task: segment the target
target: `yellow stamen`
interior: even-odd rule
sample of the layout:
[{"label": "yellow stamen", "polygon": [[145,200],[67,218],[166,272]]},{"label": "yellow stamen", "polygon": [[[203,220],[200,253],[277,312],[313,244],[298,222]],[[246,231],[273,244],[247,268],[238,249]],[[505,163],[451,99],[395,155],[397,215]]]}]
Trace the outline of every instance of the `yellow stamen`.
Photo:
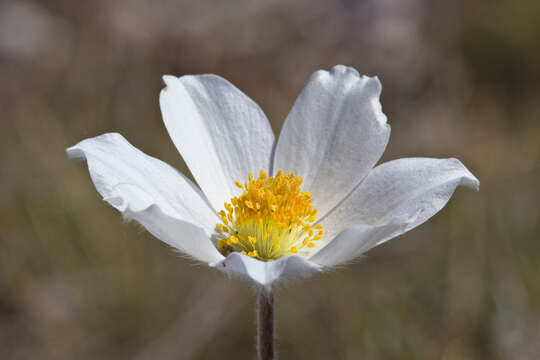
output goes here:
[{"label": "yellow stamen", "polygon": [[312,225],[316,218],[318,212],[311,204],[313,194],[301,190],[302,178],[293,173],[285,174],[280,170],[273,176],[269,176],[261,170],[257,179],[253,178],[253,173],[248,173],[248,181],[243,184],[238,181],[233,182],[236,186],[243,190],[241,195],[233,198],[224,205],[225,210],[218,213],[223,223],[217,225],[216,231],[221,238],[216,246],[225,254],[236,251],[263,261],[271,261],[290,254],[297,254],[299,250],[305,247],[311,248],[316,245],[312,242],[322,238],[322,225]]}]

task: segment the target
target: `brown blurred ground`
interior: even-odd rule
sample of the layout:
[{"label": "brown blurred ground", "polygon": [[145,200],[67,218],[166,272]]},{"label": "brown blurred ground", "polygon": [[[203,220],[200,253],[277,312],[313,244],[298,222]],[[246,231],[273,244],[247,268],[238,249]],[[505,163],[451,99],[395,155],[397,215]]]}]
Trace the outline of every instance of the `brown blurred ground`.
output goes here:
[{"label": "brown blurred ground", "polygon": [[254,296],[249,288],[203,266],[194,266],[133,224],[123,224],[120,215],[99,198],[83,165],[66,161],[65,148],[84,138],[116,130],[142,150],[186,171],[162,124],[157,100],[163,74],[215,73],[228,78],[262,106],[276,131],[311,72],[340,63],[353,66],[366,75],[379,75],[383,84],[382,103],[394,133],[383,160],[407,156],[459,157],[482,182],[480,193],[460,189],[442,212],[425,225],[369,253],[363,262],[286,287],[278,292],[278,348],[282,359],[540,359],[540,218],[538,186],[540,182],[540,1],[525,1],[329,1],[172,1],[15,1],[0,1],[0,359],[252,359],[254,355]]}]

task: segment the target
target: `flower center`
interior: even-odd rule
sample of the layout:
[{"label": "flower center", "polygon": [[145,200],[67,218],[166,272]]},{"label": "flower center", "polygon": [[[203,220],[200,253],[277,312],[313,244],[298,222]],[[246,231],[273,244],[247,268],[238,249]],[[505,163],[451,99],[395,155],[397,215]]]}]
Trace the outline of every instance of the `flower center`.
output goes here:
[{"label": "flower center", "polygon": [[261,169],[258,179],[253,179],[253,173],[249,173],[248,181],[243,184],[236,180],[235,185],[244,191],[240,196],[231,198],[230,203],[224,204],[226,210],[218,212],[223,222],[217,225],[217,231],[220,237],[217,246],[224,255],[236,251],[257,259],[265,261],[274,260],[287,255],[296,254],[305,247],[311,248],[315,246],[314,241],[321,239],[323,234],[322,225],[310,225],[315,221],[317,210],[311,204],[312,197],[310,193],[301,190],[302,177],[292,174],[284,174],[281,170],[274,176],[270,177]]}]

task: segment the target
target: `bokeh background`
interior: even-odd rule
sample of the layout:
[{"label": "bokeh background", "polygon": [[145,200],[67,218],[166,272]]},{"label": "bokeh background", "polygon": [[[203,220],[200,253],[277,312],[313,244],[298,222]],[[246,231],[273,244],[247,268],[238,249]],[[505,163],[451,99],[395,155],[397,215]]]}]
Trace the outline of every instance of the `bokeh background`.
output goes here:
[{"label": "bokeh background", "polygon": [[82,139],[111,131],[121,132],[132,144],[188,173],[162,124],[158,103],[162,74],[215,73],[227,78],[262,106],[277,134],[288,111],[312,71],[341,63],[356,67],[361,73],[379,76],[383,84],[382,105],[392,127],[392,138],[382,161],[404,156],[459,157],[482,182],[480,193],[460,188],[444,210],[423,226],[370,252],[362,262],[282,288],[277,294],[278,350],[282,359],[540,359],[540,194],[540,3],[536,1],[308,0],[226,1],[136,0],[132,1],[9,0],[0,2],[0,359],[254,359],[255,297],[249,286],[182,258],[134,224],[123,224],[120,214],[103,202],[92,185],[84,163],[67,162],[64,149]]}]

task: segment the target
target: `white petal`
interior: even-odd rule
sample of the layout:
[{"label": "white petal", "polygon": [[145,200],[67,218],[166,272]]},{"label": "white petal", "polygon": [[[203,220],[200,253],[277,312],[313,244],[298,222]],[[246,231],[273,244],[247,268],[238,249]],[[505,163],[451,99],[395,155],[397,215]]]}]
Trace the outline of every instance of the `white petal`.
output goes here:
[{"label": "white petal", "polygon": [[[181,223],[191,223],[206,234],[204,241],[213,246],[209,238],[213,232],[218,219],[198,188],[175,169],[163,162],[147,155],[134,147],[124,138],[120,134],[110,133],[82,141],[67,150],[68,157],[87,160],[89,172],[95,187],[104,199],[126,216],[128,212],[140,222],[156,228],[161,220],[165,224],[170,224],[173,219],[177,219]],[[171,238],[183,235],[174,231],[187,228],[187,226],[164,226],[159,233],[171,232],[166,235]],[[184,245],[180,249],[195,257],[195,253],[188,251]],[[169,243],[173,242],[163,235],[159,239]],[[158,206],[160,211],[150,210],[152,205]],[[145,220],[141,217],[148,213],[151,219]],[[164,219],[158,220],[160,213]],[[153,234],[158,231],[149,229]]]},{"label": "white petal", "polygon": [[219,210],[223,208],[223,204],[239,192],[234,183],[235,179],[241,182],[246,180],[250,171],[257,175],[260,170],[269,171],[274,142],[274,136],[268,120],[258,105],[225,79],[214,75],[201,75],[199,76],[185,76],[178,78],[171,76],[163,76],[166,86],[160,94],[161,110],[166,127],[172,139],[199,185],[215,209]]},{"label": "white petal", "polygon": [[137,211],[133,211],[128,207],[124,213],[124,218],[135,220],[145,227],[152,235],[173,247],[197,260],[209,263],[214,263],[225,258],[219,252],[211,241],[206,233],[203,229],[188,222],[171,217],[161,211],[157,205],[152,205],[146,209]]},{"label": "white petal", "polygon": [[342,200],[367,174],[379,159],[387,144],[391,128],[386,122],[386,116],[382,113],[379,98],[381,91],[381,85],[378,79],[359,75],[355,69],[343,66],[336,66],[329,72],[320,70],[314,73],[298,98],[287,118],[280,135],[275,153],[274,172],[280,169],[287,173],[293,171],[304,178],[303,188],[314,195],[313,201],[321,217]]},{"label": "white petal", "polygon": [[212,232],[218,220],[217,216],[208,205],[199,189],[188,179],[175,169],[162,161],[147,155],[130,144],[122,135],[115,133],[108,133],[97,137],[84,140],[67,149],[68,157],[87,161],[90,175],[97,189],[107,202],[122,212],[128,204],[134,210],[144,209],[153,204],[159,205],[162,211],[174,217],[199,225]]},{"label": "white petal", "polygon": [[275,261],[263,262],[237,252],[233,252],[225,259],[212,265],[218,269],[231,275],[250,280],[261,285],[267,285],[296,277],[306,277],[322,270],[322,267],[298,256],[286,256]]},{"label": "white petal", "polygon": [[[444,207],[458,186],[462,185],[478,189],[480,183],[458,159],[406,158],[388,162],[376,167],[354,191],[351,195],[325,218],[321,220],[329,240],[343,229],[355,224],[364,224],[380,226],[389,223],[394,219],[400,219],[407,224],[403,232],[407,231],[423,223]],[[377,245],[394,237],[383,236],[377,239]]]},{"label": "white petal", "polygon": [[372,225],[362,224],[352,225],[340,233],[327,245],[310,257],[309,261],[316,263],[323,266],[332,266],[348,262],[358,257],[363,253],[374,247],[382,239],[386,239],[395,237],[403,233],[411,221],[408,219],[395,219],[382,225]]}]

